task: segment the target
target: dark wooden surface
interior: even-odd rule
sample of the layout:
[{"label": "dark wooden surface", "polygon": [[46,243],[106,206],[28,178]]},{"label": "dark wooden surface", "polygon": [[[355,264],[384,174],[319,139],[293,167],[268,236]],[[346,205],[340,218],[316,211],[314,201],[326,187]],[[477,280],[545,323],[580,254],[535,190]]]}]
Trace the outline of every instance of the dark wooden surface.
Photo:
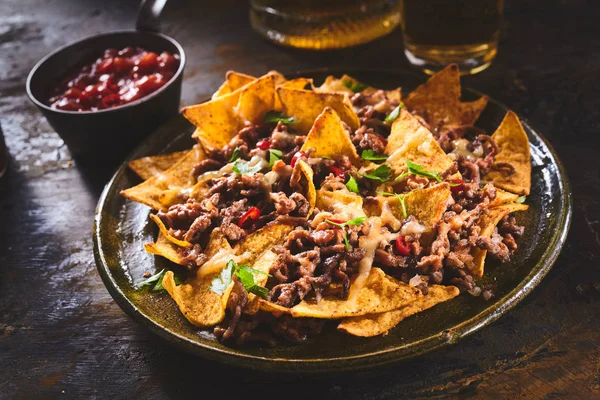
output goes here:
[{"label": "dark wooden surface", "polygon": [[[457,344],[409,362],[367,372],[317,378],[269,375],[214,364],[179,352],[130,320],[111,299],[96,271],[92,253],[91,226],[96,201],[114,166],[83,166],[71,160],[68,150],[24,94],[24,81],[29,70],[42,56],[59,45],[99,32],[132,27],[137,7],[136,1],[114,0],[5,0],[0,3],[0,119],[11,155],[10,171],[0,182],[0,398],[152,398],[277,398],[386,399],[409,398],[600,398],[600,91],[600,8],[595,0],[507,0],[506,23],[498,57],[491,68],[478,76],[465,78],[465,84],[486,93],[513,108],[550,139],[567,168],[574,191],[574,217],[568,241],[552,271],[527,299],[497,322]],[[216,89],[228,68],[257,75],[274,68],[283,72],[325,66],[406,68],[400,31],[368,45],[342,51],[315,53],[279,48],[261,39],[249,29],[246,1],[170,1],[164,17],[164,30],[182,43],[188,55],[182,103],[189,104],[204,98]]]}]

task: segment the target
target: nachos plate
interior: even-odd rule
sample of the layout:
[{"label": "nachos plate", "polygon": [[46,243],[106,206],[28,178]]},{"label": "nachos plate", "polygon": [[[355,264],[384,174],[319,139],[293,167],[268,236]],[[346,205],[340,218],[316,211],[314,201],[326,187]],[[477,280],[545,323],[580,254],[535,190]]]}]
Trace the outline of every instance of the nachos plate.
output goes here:
[{"label": "nachos plate", "polygon": [[[350,277],[350,286],[347,294],[340,297],[340,285],[334,284],[340,282],[335,282],[328,286],[319,302],[315,302],[313,298],[309,295],[303,300],[298,299],[295,304],[278,304],[277,301],[270,301],[269,297],[258,299],[258,302],[253,299],[249,299],[248,303],[253,305],[248,307],[248,315],[257,315],[251,313],[269,313],[272,315],[280,317],[287,315],[291,318],[315,318],[320,319],[324,318],[329,321],[321,334],[311,338],[305,343],[299,346],[289,346],[285,344],[279,344],[280,351],[286,352],[286,359],[308,359],[319,360],[325,363],[331,358],[348,357],[352,358],[356,356],[360,357],[366,357],[371,360],[380,359],[376,363],[390,360],[394,357],[375,357],[374,354],[378,352],[378,349],[386,348],[391,350],[385,352],[387,355],[396,354],[397,357],[400,354],[409,355],[417,348],[425,349],[427,347],[441,344],[446,341],[439,335],[443,330],[449,327],[455,327],[457,322],[463,321],[468,321],[474,318],[492,318],[489,313],[494,308],[493,305],[506,300],[506,297],[512,293],[513,299],[515,294],[513,293],[524,281],[526,269],[514,267],[519,265],[519,260],[529,260],[533,257],[543,261],[544,255],[552,246],[544,249],[540,249],[533,245],[539,240],[540,233],[533,229],[533,232],[526,233],[519,243],[519,248],[510,263],[500,264],[494,262],[490,263],[490,268],[486,262],[485,272],[483,278],[475,277],[478,279],[482,279],[480,289],[488,286],[494,279],[498,282],[498,277],[511,276],[506,282],[496,283],[494,292],[495,296],[487,303],[482,300],[482,296],[474,297],[468,294],[464,294],[459,296],[455,296],[429,309],[429,302],[423,300],[423,288],[418,287],[421,283],[416,282],[416,279],[411,280],[414,276],[409,279],[393,273],[389,272],[389,266],[382,266],[376,263],[371,266],[370,273],[362,283],[356,283],[359,279],[358,275]],[[189,345],[190,341],[197,344],[191,344],[191,347],[203,349],[202,353],[209,356],[215,354],[206,351],[207,347],[221,349],[220,351],[230,355],[235,354],[250,358],[265,355],[271,355],[273,357],[280,352],[271,348],[258,346],[258,347],[239,348],[236,344],[227,344],[226,340],[222,344],[214,342],[214,338],[209,332],[214,331],[214,325],[209,328],[205,327],[197,327],[182,317],[174,302],[166,292],[158,292],[155,294],[147,289],[137,289],[131,291],[139,303],[146,310],[142,313],[147,316],[149,304],[144,301],[154,295],[152,303],[156,303],[156,299],[159,298],[162,305],[170,310],[169,315],[169,320],[177,320],[176,327],[177,325],[178,336],[182,332],[188,332],[176,341]],[[319,182],[313,177],[313,183],[318,182],[315,186],[316,197],[315,202],[315,212],[328,212],[332,213],[336,211],[336,200],[349,204],[352,211],[342,213],[344,218],[340,219],[331,216],[330,219],[345,222],[362,217],[357,207],[352,206],[356,196],[363,199],[362,210],[370,210],[363,215],[368,219],[363,223],[369,223],[374,220],[383,218],[378,204],[365,204],[368,203],[375,203],[372,199],[367,202],[363,201],[369,197],[374,197],[377,203],[388,203],[386,207],[393,213],[402,213],[401,208],[393,203],[398,201],[395,196],[379,195],[370,196],[361,194],[357,194],[347,190],[323,190],[323,186],[329,185],[323,185],[323,181]],[[365,332],[372,329],[374,320],[378,320],[372,316],[382,317],[384,313],[392,313],[390,315],[395,315],[402,314],[399,310],[405,310],[403,315],[408,314],[410,309],[426,310],[411,316],[407,316],[394,328],[391,327],[377,334],[390,333],[386,336],[377,336],[366,339],[352,338],[345,335],[348,333],[341,333],[352,331],[360,321],[361,317],[364,320],[370,319],[370,323],[365,325],[365,329],[360,336],[373,336],[364,334]],[[345,124],[341,126],[351,126],[353,118],[347,117],[340,117],[347,108],[344,108],[345,102],[336,100],[337,96],[333,96],[324,102],[325,106],[322,113],[315,118],[315,121],[319,120],[321,123],[317,125],[313,132],[317,132],[310,137],[318,137],[319,127],[323,125],[328,126],[332,120],[337,123],[338,120]],[[268,244],[262,247],[257,244],[250,246],[246,246],[246,249],[253,249],[250,255],[243,256],[247,251],[236,252],[235,257],[241,257],[234,260],[238,266],[246,265],[257,270],[263,269],[272,275],[271,268],[265,269],[265,260],[274,259],[274,257],[267,252],[271,250],[268,246],[277,246]],[[162,260],[155,259],[144,254],[140,255],[135,254],[138,261],[142,260],[146,268],[143,272],[157,272],[165,268],[181,275],[182,269]],[[137,218],[139,213],[143,214],[145,209],[146,221],[148,221],[148,209],[137,204],[120,200],[123,208],[119,216],[118,221],[112,221],[118,224],[123,219],[128,220]],[[431,222],[432,233],[423,232],[424,237],[429,234],[434,240],[435,230],[436,211],[425,214],[418,206],[410,205],[412,202],[408,201],[408,205],[409,212],[419,216],[421,225],[427,228],[427,216]],[[146,230],[138,230],[137,235],[141,240],[142,235],[147,241],[157,244],[160,240],[157,240],[158,229],[153,227],[154,222],[142,224]],[[359,157],[357,160],[355,155],[347,145],[344,145],[344,141],[337,141],[334,143],[337,147],[333,153],[343,151],[347,151],[347,156],[351,162],[366,163],[364,158],[360,157],[363,149],[354,149]],[[537,213],[540,208],[540,203],[535,201],[531,204],[532,197],[528,196],[526,203],[530,206],[536,208],[536,213],[526,212],[521,222],[525,225],[525,232],[527,232],[528,223],[536,220],[538,224],[542,220]],[[403,194],[406,194],[405,202],[412,197],[417,198],[416,203],[419,204],[431,198],[430,196],[416,196],[412,193],[408,192],[404,193],[393,187],[387,188],[375,188],[372,190],[388,193],[392,193],[391,189],[396,189],[392,192]],[[308,183],[308,177],[309,173],[303,172],[298,173],[300,185],[298,192],[308,199],[311,197],[311,192],[303,183]],[[443,200],[444,188],[446,192],[454,193],[447,187],[456,182],[443,182],[438,185],[431,185],[417,190],[433,190],[441,192],[439,198]],[[183,131],[179,140],[173,141],[173,145],[170,150],[184,150],[194,143],[186,139]],[[342,350],[340,346],[326,346],[325,350],[323,345],[330,342],[330,337],[335,337],[337,342],[339,340],[347,344],[352,343],[353,350]],[[364,299],[369,300],[365,303],[359,301],[361,297],[352,295],[353,289],[359,293],[371,287],[370,285],[371,281],[375,281],[374,290]],[[499,118],[482,124],[482,127],[492,134],[500,124],[504,115]],[[447,298],[461,289],[448,288],[455,285],[442,285],[446,287],[445,292],[437,291],[437,286],[432,281],[432,293],[443,293]],[[135,186],[134,178],[132,176],[128,178],[128,182],[121,182],[121,185],[115,186],[113,182],[113,197],[116,190],[126,190],[130,187]],[[398,287],[403,287],[403,284],[412,289],[416,288],[421,292],[420,296],[414,293],[410,297],[408,289],[404,294],[397,296],[393,294],[398,292]],[[368,164],[367,168],[363,165],[357,168],[358,173],[364,176],[378,168],[372,165]],[[384,279],[377,281],[376,278],[380,271],[381,277],[387,279],[395,290],[391,292],[382,289]],[[169,279],[171,290],[180,286],[187,285],[184,273],[181,278],[182,283],[177,283]],[[382,87],[391,89],[394,82],[399,83],[404,85],[400,79],[396,80],[391,80],[383,83]],[[542,177],[541,182],[536,183],[535,172],[532,178],[532,183],[534,188],[541,183],[550,187],[552,183],[546,182]],[[132,257],[133,253],[133,246],[129,246],[127,250],[118,257]],[[402,169],[407,167],[405,159],[403,165],[395,166],[394,172],[398,175],[402,175]],[[138,276],[133,275],[133,281],[139,283],[145,279],[140,275],[141,270],[137,269]],[[439,173],[439,171],[431,170],[429,166],[424,167],[424,162],[414,163],[424,168],[423,170],[428,172]],[[416,87],[414,78],[405,78],[407,82],[406,87]],[[415,326],[422,326],[416,332],[409,335],[408,341],[398,339],[404,337],[409,333],[415,331]],[[245,248],[239,242],[233,241],[231,248],[238,247],[238,250]],[[333,158],[330,154],[318,153],[318,157],[327,160],[326,157]],[[378,297],[377,292],[383,293],[383,301],[372,301]],[[356,304],[365,305],[365,307],[349,306],[351,300],[356,301]],[[224,307],[225,311],[223,319],[221,322],[229,318],[227,314],[227,304],[225,303]],[[510,200],[506,203],[514,203],[514,197],[508,195],[503,198]],[[502,109],[496,105],[492,105],[497,111],[497,117],[501,114]],[[314,166],[312,157],[307,157],[306,164]],[[402,148],[402,143],[395,151],[399,149],[404,151],[397,154],[411,154]],[[356,177],[360,188],[362,187],[364,178]],[[360,82],[367,82],[375,84],[375,80],[370,81],[361,77]],[[422,342],[426,338],[429,345],[424,348]],[[389,324],[389,320],[395,318],[379,318]],[[525,125],[525,130],[532,136],[531,130]],[[267,236],[280,244],[275,236]],[[273,310],[279,307],[294,311],[278,310]],[[207,249],[211,246],[207,242],[202,245]],[[431,148],[435,148],[433,141],[428,150],[432,152]],[[151,154],[147,148],[146,152],[139,155],[147,155]],[[255,303],[267,303],[267,305],[262,305],[254,306]],[[543,145],[542,141],[538,141],[537,148]],[[270,291],[274,286],[269,287],[269,283],[265,282],[267,287]],[[167,246],[176,244],[167,240]],[[255,293],[249,291],[249,294],[259,298]],[[461,332],[457,330],[453,333],[460,336]],[[312,126],[306,135],[311,135]],[[303,160],[299,160],[297,165],[302,165]],[[294,117],[300,119],[305,117],[301,115]],[[372,162],[376,165],[381,165],[381,162]],[[198,337],[199,332],[207,332],[200,335],[200,340]],[[453,175],[451,179],[461,179]],[[351,230],[347,230],[347,234],[352,235]],[[513,269],[505,270],[505,265]],[[110,217],[105,216],[104,223]],[[256,283],[259,283],[260,279],[256,277]],[[263,243],[266,241],[262,239],[258,243]],[[192,130],[186,133],[191,136]],[[358,352],[353,355],[347,352]],[[156,264],[156,268],[152,268],[152,264]],[[342,111],[336,112],[336,107]],[[334,328],[340,326],[339,331]],[[334,112],[325,112],[328,109]],[[400,232],[401,227],[395,230]],[[214,280],[212,275],[211,286]],[[225,291],[222,295],[228,296]],[[124,296],[129,299],[133,296]],[[346,368],[353,367],[347,364]],[[448,196],[446,196],[446,204],[448,201]],[[324,98],[319,94],[319,99]],[[523,294],[523,289],[518,292]],[[532,149],[532,155],[536,153]],[[204,193],[201,189],[198,193]],[[532,200],[536,200],[535,194]],[[432,207],[426,207],[428,211]],[[391,225],[388,229],[394,229]],[[219,272],[216,268],[213,272]],[[269,109],[270,104],[265,107]],[[124,286],[118,285],[120,289]],[[317,346],[314,350],[310,348]],[[336,113],[338,118],[334,118]],[[441,189],[436,187],[441,185]],[[329,207],[329,211],[324,211]],[[258,232],[262,228],[255,230]],[[163,245],[166,240],[162,240]],[[352,239],[350,245],[353,246]],[[484,311],[488,311],[487,316]],[[317,78],[313,81],[318,82]],[[375,216],[378,211],[380,214]],[[535,263],[532,268],[537,266]],[[411,351],[406,350],[410,347]],[[402,115],[400,112],[399,119]],[[121,173],[126,174],[123,170]],[[328,132],[332,132],[331,128]],[[532,142],[532,146],[536,144]],[[534,158],[534,166],[536,161]],[[359,168],[363,168],[362,172]],[[141,222],[136,226],[140,226]],[[296,225],[293,229],[297,229]],[[255,232],[251,232],[249,236]],[[102,239],[98,236],[98,240]],[[422,245],[426,245],[425,241]],[[539,277],[540,270],[537,275]],[[229,258],[224,261],[229,261]],[[529,272],[532,272],[531,267]],[[415,343],[422,343],[418,345]]]}]

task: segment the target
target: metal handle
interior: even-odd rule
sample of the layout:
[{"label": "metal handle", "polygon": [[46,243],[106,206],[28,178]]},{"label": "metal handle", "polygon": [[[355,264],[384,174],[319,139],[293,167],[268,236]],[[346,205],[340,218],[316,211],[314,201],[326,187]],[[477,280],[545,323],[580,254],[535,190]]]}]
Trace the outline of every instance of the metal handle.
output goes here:
[{"label": "metal handle", "polygon": [[138,13],[136,25],[136,29],[141,31],[145,31],[160,32],[160,15],[167,1],[168,0],[142,0]]}]

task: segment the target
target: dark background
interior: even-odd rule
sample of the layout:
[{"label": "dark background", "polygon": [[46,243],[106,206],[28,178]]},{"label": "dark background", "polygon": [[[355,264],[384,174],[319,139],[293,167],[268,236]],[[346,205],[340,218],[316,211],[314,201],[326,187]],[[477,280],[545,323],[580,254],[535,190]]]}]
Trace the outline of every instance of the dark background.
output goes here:
[{"label": "dark background", "polygon": [[[24,94],[24,81],[30,69],[42,56],[58,46],[100,32],[133,27],[137,6],[136,1],[79,1],[3,0],[0,4],[0,119],[11,155],[10,171],[0,182],[0,398],[277,398],[387,399],[406,398],[516,398],[600,398],[600,140],[600,9],[596,0],[506,0],[505,28],[497,58],[490,69],[463,82],[508,105],[550,139],[569,172],[574,194],[574,215],[568,242],[553,269],[532,294],[499,321],[455,345],[405,363],[372,371],[319,378],[283,376],[233,369],[190,356],[166,344],[129,319],[112,300],[96,272],[92,254],[91,226],[96,201],[114,166],[99,165],[85,170],[71,160],[68,150]],[[182,102],[188,105],[207,97],[220,85],[228,69],[259,75],[272,68],[284,72],[325,66],[409,68],[403,54],[400,30],[370,44],[341,51],[317,53],[278,48],[250,31],[246,1],[170,1],[164,15],[163,30],[181,42],[188,56]]]}]

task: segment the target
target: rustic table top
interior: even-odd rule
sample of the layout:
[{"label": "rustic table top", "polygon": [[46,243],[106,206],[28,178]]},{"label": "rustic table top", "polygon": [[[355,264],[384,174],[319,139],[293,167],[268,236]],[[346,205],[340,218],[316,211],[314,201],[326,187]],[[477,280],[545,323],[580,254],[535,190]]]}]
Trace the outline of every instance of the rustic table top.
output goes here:
[{"label": "rustic table top", "polygon": [[[574,192],[574,216],[568,241],[553,269],[532,294],[500,320],[452,346],[408,362],[371,371],[315,378],[269,375],[222,366],[185,354],[159,339],[125,315],[108,294],[97,273],[92,253],[91,225],[96,202],[115,165],[83,168],[72,160],[64,144],[24,94],[24,81],[30,69],[44,54],[61,45],[100,32],[133,27],[138,2],[117,0],[6,0],[0,3],[0,118],[11,156],[9,172],[0,182],[0,398],[211,398],[272,397],[273,390],[287,398],[375,399],[464,397],[469,398],[599,398],[600,390],[600,171],[598,131],[600,127],[600,7],[591,0],[507,0],[505,28],[498,56],[491,68],[478,76],[466,78],[465,83],[507,104],[549,138],[567,168]],[[165,12],[163,30],[182,43],[188,55],[182,102],[187,105],[208,97],[218,86],[228,69],[259,75],[272,68],[283,72],[324,66],[407,68],[399,30],[371,44],[347,50],[317,53],[280,48],[262,39],[249,28],[246,1],[224,0],[216,2],[170,1]]]}]

